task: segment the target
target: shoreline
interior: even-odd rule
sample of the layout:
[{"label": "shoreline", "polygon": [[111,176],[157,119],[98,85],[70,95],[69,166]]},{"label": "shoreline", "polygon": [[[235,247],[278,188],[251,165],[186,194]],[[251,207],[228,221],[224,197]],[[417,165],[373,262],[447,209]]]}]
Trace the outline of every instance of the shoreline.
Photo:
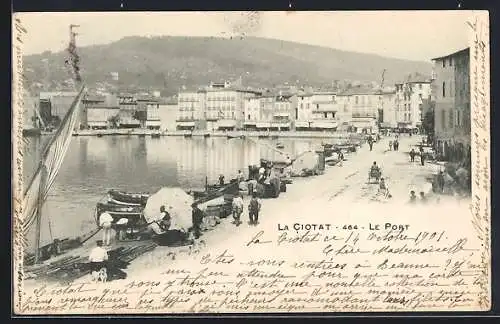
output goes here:
[{"label": "shoreline", "polygon": [[72,136],[95,136],[99,137],[104,136],[140,136],[159,137],[168,136],[199,137],[238,137],[245,136],[245,137],[268,138],[337,138],[341,139],[346,138],[362,138],[363,134],[342,132],[329,132],[307,131],[288,131],[284,132],[276,131],[265,132],[253,131],[206,131],[202,130],[196,131],[165,131],[138,129],[107,129],[105,130],[79,130],[74,132]]}]

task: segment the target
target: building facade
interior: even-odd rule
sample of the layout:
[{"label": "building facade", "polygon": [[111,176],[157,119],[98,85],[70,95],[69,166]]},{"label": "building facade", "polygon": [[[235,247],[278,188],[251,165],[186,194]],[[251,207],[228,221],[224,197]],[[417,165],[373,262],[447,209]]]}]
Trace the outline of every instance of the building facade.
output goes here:
[{"label": "building facade", "polygon": [[423,115],[422,112],[424,102],[422,101],[430,98],[431,94],[431,79],[418,73],[410,75],[406,81],[396,84],[396,105],[398,128],[418,129],[421,127]]},{"label": "building facade", "polygon": [[398,124],[398,120],[396,100],[397,95],[395,91],[380,91],[379,94],[379,100],[381,104],[381,116],[379,116],[380,123],[383,128],[397,128]]},{"label": "building facade", "polygon": [[159,112],[158,110],[161,125],[160,129],[164,131],[171,131],[176,129],[176,120],[178,112],[178,102],[177,98],[159,98]]},{"label": "building facade", "polygon": [[434,120],[435,134],[435,148],[437,153],[446,160],[453,161],[459,161],[470,158],[471,137],[470,108],[470,74],[469,70],[470,62],[470,58],[469,47],[460,51],[444,56],[433,59],[434,65],[433,95],[432,96],[435,100]]},{"label": "building facade", "polygon": [[348,106],[346,110],[350,112],[351,118],[349,124],[356,132],[370,132],[378,129],[379,109],[380,105],[378,92],[373,89],[361,86],[357,86],[346,90],[342,94],[344,100],[343,104]]},{"label": "building facade", "polygon": [[260,112],[261,108],[261,97],[255,97],[253,98],[246,98],[244,102],[244,119],[243,128],[247,130],[255,130],[257,123],[261,120],[261,116]]},{"label": "building facade", "polygon": [[295,130],[305,130],[309,129],[309,122],[312,121],[313,117],[312,113],[313,109],[313,95],[312,91],[310,92],[299,92],[297,98],[298,101],[297,106],[298,111],[297,116],[295,123]]},{"label": "building facade", "polygon": [[122,94],[117,96],[119,107],[119,119],[121,128],[137,128],[141,127],[141,122],[137,113],[137,99],[134,95],[128,94]]},{"label": "building facade", "polygon": [[204,120],[206,116],[205,98],[206,92],[199,90],[194,90],[188,91],[179,92],[178,97],[178,105],[177,103],[178,110],[176,120],[176,128],[181,130],[184,129],[191,129],[191,130],[200,128],[200,121]]},{"label": "building facade", "polygon": [[329,130],[337,130],[338,119],[339,105],[337,102],[337,94],[334,92],[315,92],[312,96],[312,102],[311,119],[309,127],[312,130],[324,131]]}]

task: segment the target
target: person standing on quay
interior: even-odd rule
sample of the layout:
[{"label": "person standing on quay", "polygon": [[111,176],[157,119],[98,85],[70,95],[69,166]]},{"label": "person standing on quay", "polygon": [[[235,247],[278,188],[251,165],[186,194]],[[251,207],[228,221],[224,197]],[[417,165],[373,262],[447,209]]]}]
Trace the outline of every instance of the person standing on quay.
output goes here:
[{"label": "person standing on quay", "polygon": [[261,204],[257,198],[256,194],[254,193],[251,200],[250,201],[248,208],[249,209],[249,213],[250,225],[256,225],[258,224],[258,220],[259,214],[261,208]]},{"label": "person standing on quay", "polygon": [[98,272],[103,268],[108,268],[106,267],[106,263],[108,260],[108,255],[107,251],[103,247],[103,242],[100,240],[97,241],[97,246],[92,249],[89,256],[90,268],[92,274],[94,274],[94,272]]},{"label": "person standing on quay", "polygon": [[99,224],[100,226],[103,230],[103,240],[102,240],[104,245],[109,246],[111,243],[111,234],[113,218],[109,213],[105,212],[100,215],[99,220]]},{"label": "person standing on quay", "polygon": [[236,197],[233,198],[232,207],[232,211],[235,225],[238,226],[241,224],[241,220],[240,219],[243,212],[243,200],[240,194],[237,194]]},{"label": "person standing on quay", "polygon": [[420,161],[422,166],[424,166],[425,162],[425,155],[426,154],[422,153],[420,155]]},{"label": "person standing on quay", "polygon": [[373,139],[371,135],[368,137],[368,142],[370,149],[370,151],[372,151],[373,145]]},{"label": "person standing on quay", "polygon": [[413,162],[414,162],[416,153],[414,149],[412,148],[409,154],[410,156],[410,161]]}]

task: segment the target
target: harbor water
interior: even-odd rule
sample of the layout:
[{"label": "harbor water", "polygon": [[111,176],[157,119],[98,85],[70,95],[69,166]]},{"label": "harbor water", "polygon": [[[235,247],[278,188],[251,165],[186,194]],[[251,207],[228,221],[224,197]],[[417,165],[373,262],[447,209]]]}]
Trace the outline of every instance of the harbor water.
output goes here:
[{"label": "harbor water", "polygon": [[[334,140],[316,139],[259,139],[258,143],[247,139],[163,137],[159,138],[143,137],[108,136],[106,137],[73,137],[62,166],[43,209],[41,235],[41,243],[45,244],[56,238],[62,239],[79,236],[95,228],[94,211],[97,202],[112,188],[125,191],[154,193],[162,187],[180,187],[184,189],[203,189],[206,176],[209,183],[215,183],[221,173],[227,181],[234,177],[240,169],[247,175],[249,165],[259,163],[260,158],[279,159],[283,155],[271,149],[279,142],[285,146],[278,150],[288,152],[292,157],[309,150],[317,149],[323,141],[330,143]],[[43,146],[50,139],[44,136],[40,138],[30,138],[26,146],[24,157],[24,183],[28,184],[37,165]],[[33,247],[34,228],[28,236],[29,249]]]}]

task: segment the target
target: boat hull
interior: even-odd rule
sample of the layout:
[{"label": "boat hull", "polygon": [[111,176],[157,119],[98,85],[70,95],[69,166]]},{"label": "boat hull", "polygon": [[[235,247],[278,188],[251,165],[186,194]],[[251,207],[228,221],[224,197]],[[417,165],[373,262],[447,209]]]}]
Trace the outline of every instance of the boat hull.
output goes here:
[{"label": "boat hull", "polygon": [[107,192],[111,199],[115,200],[115,201],[127,204],[131,204],[145,206],[150,195],[146,193],[129,193],[116,190],[111,190]]}]

